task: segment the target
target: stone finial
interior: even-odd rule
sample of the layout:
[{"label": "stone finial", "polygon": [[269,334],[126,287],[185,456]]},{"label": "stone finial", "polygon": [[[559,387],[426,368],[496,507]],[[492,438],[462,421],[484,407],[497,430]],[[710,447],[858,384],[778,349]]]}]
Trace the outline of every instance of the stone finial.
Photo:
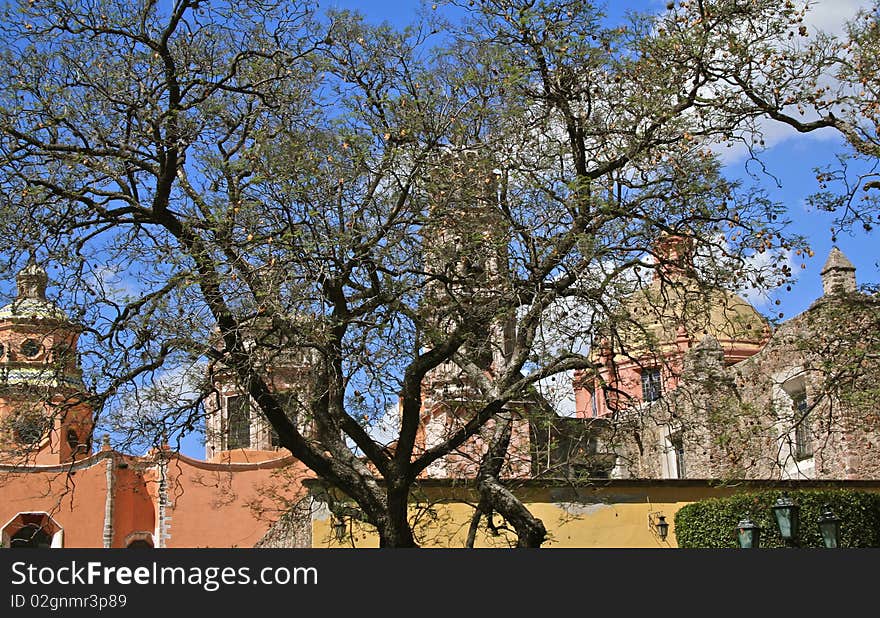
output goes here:
[{"label": "stone finial", "polygon": [[821,272],[824,295],[829,295],[856,292],[856,286],[855,267],[836,246],[831,249],[827,260]]},{"label": "stone finial", "polygon": [[691,375],[700,372],[704,372],[710,369],[724,368],[724,351],[717,339],[710,334],[706,334],[698,344],[689,350],[684,359],[684,373]]},{"label": "stone finial", "polygon": [[18,299],[22,299],[26,298],[40,300],[46,300],[45,294],[48,281],[48,277],[46,271],[33,260],[33,257],[24,268],[17,274],[17,293]]},{"label": "stone finial", "polygon": [[693,238],[686,236],[663,233],[655,242],[653,251],[656,262],[654,280],[681,278],[689,268],[693,268]]}]

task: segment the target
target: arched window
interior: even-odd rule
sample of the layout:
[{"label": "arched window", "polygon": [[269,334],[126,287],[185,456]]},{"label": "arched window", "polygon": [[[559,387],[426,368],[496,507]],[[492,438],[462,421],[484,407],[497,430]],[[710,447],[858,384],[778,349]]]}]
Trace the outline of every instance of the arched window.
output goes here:
[{"label": "arched window", "polygon": [[47,512],[24,512],[19,513],[5,524],[0,531],[0,538],[2,538],[2,547],[15,548],[59,548],[63,546],[63,529]]},{"label": "arched window", "polygon": [[241,396],[232,396],[226,398],[227,417],[227,449],[246,448],[250,448],[250,420],[248,398]]},{"label": "arched window", "polygon": [[153,540],[153,536],[150,532],[144,531],[137,531],[129,534],[124,540],[123,544],[126,548],[133,549],[143,548],[144,549],[150,549],[154,548]]},{"label": "arched window", "polygon": [[152,549],[153,547],[148,541],[140,539],[141,540],[135,540],[131,542],[127,545],[127,548],[145,548]]},{"label": "arched window", "polygon": [[807,459],[813,456],[813,448],[810,424],[809,405],[804,391],[800,391],[792,395],[792,405],[794,413],[794,421],[795,425],[794,438],[794,452],[796,460],[802,460]]},{"label": "arched window", "polygon": [[51,548],[51,537],[38,524],[26,524],[10,537],[9,548]]}]

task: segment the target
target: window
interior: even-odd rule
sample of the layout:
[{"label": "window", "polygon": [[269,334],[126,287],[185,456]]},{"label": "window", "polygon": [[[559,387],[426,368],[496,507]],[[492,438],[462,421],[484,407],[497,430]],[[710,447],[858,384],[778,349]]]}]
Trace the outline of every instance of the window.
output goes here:
[{"label": "window", "polygon": [[792,397],[795,416],[794,454],[797,460],[807,459],[813,456],[813,448],[811,436],[807,400],[804,391],[796,394]]},{"label": "window", "polygon": [[153,540],[153,536],[150,532],[144,531],[137,531],[129,534],[122,543],[127,549],[150,549],[154,548]]},{"label": "window", "polygon": [[246,397],[238,396],[226,397],[227,419],[227,449],[246,448],[250,448],[250,422],[248,401]]},{"label": "window", "polygon": [[46,512],[23,512],[16,515],[0,529],[0,546],[10,548],[59,548],[63,546],[63,528]]},{"label": "window", "polygon": [[670,437],[670,441],[675,461],[675,466],[676,478],[682,479],[686,477],[685,452],[681,433],[677,433]]},{"label": "window", "polygon": [[41,441],[48,430],[48,424],[46,419],[36,411],[30,411],[20,412],[12,419],[11,424],[14,440],[22,446],[32,446],[37,445]]},{"label": "window", "polygon": [[9,544],[10,548],[51,548],[51,537],[38,524],[28,524],[21,527],[15,534],[11,536]]},{"label": "window", "polygon": [[127,545],[127,548],[132,549],[136,549],[140,548],[147,549],[152,549],[153,547],[148,541],[144,540],[134,540]]},{"label": "window", "polygon": [[644,369],[641,373],[643,401],[648,402],[656,401],[660,398],[662,393],[660,368]]},{"label": "window", "polygon": [[40,343],[34,339],[27,339],[21,344],[20,350],[22,355],[28,358],[36,358],[42,351],[42,347]]}]

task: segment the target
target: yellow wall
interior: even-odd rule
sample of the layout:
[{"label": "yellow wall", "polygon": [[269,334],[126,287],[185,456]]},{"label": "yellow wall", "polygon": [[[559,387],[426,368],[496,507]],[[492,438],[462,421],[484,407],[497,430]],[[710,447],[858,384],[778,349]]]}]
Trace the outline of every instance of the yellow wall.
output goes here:
[{"label": "yellow wall", "polygon": [[[548,531],[549,540],[542,546],[549,548],[677,548],[674,529],[674,514],[683,506],[703,499],[774,488],[770,483],[746,483],[736,486],[711,486],[707,483],[656,481],[638,483],[612,481],[601,486],[573,488],[529,488],[519,493],[530,511],[543,522]],[[425,501],[410,508],[411,520],[417,520],[414,530],[418,541],[423,547],[464,547],[473,508],[464,502],[476,503],[474,497],[460,488],[434,487],[424,492]],[[363,525],[350,526],[344,543],[335,540],[329,514],[323,511],[312,517],[312,547],[378,547],[378,537],[370,526]],[[869,482],[838,482],[831,485],[820,482],[786,485],[790,489],[824,489],[832,486],[864,491],[880,491],[880,484]],[[512,534],[495,537],[487,534],[484,521],[477,540],[476,547],[508,547],[515,538]],[[670,525],[667,541],[661,542],[648,525],[651,513],[663,514]]]}]

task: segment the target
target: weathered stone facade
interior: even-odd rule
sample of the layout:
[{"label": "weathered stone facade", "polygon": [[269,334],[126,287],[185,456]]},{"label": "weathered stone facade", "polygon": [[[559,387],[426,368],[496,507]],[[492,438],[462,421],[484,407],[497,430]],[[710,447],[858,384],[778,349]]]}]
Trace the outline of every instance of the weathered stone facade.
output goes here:
[{"label": "weathered stone facade", "polygon": [[838,249],[834,249],[823,271],[824,295],[802,314],[780,325],[760,352],[740,362],[727,366],[719,342],[709,335],[682,357],[683,369],[678,387],[654,402],[631,407],[618,415],[613,446],[618,457],[617,476],[640,478],[765,479],[880,479],[880,405],[880,296],[857,292],[853,267]]}]

